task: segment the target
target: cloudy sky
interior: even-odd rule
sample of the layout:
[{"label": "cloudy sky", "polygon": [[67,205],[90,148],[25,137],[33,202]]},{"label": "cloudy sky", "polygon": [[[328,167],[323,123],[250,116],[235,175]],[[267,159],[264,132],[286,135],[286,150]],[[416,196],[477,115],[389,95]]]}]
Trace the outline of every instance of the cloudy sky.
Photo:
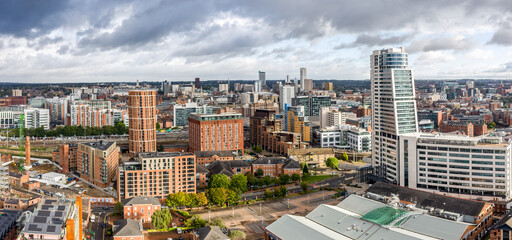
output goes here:
[{"label": "cloudy sky", "polygon": [[0,82],[70,82],[131,81],[192,80],[196,77],[203,79],[257,79],[259,70],[267,72],[267,79],[283,79],[287,75],[298,77],[300,67],[307,67],[310,79],[369,79],[369,56],[374,49],[404,46],[409,53],[409,62],[417,78],[439,79],[470,78],[490,78],[511,79],[512,70],[512,0],[478,0],[458,1],[436,0],[421,1],[407,0],[310,0],[217,0],[108,1],[20,0],[0,0]]}]

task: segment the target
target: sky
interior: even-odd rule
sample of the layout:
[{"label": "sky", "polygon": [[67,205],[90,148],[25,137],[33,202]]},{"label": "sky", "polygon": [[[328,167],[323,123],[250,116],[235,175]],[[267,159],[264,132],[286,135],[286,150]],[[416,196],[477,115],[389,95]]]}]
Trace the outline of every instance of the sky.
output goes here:
[{"label": "sky", "polygon": [[47,83],[73,82],[158,81],[191,81],[195,78],[220,80],[235,79],[254,80],[258,78],[258,71],[265,71],[268,79],[298,78],[300,67],[307,67],[307,77],[314,79],[368,79],[370,59],[373,50],[404,46],[409,54],[409,63],[417,79],[442,79],[477,78],[512,79],[512,0],[468,0],[464,1],[434,0],[423,1],[407,0],[182,0],[123,1],[82,0],[78,1],[54,0],[0,0],[0,82]]}]

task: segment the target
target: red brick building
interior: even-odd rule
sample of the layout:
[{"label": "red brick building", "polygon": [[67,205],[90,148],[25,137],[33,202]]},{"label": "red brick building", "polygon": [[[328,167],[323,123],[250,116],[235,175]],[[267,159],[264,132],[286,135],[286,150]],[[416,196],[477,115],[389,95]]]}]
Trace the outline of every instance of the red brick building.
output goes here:
[{"label": "red brick building", "polygon": [[245,161],[239,160],[234,160],[232,161],[216,161],[207,166],[208,167],[210,175],[221,174],[227,175],[228,177],[232,177],[233,175],[240,174],[246,174],[247,172],[251,172],[251,164]]},{"label": "red brick building", "polygon": [[62,173],[65,174],[76,171],[77,169],[77,155],[78,145],[74,144],[64,144],[60,146],[58,150],[53,152],[52,154],[52,158],[54,162],[58,163],[59,165],[62,169]]},{"label": "red brick building", "polygon": [[196,158],[196,163],[203,166],[206,166],[215,161],[230,161],[234,160],[234,155],[232,151],[197,151],[195,152]]},{"label": "red brick building", "polygon": [[208,186],[209,174],[209,170],[205,167],[203,165],[197,164],[196,167],[196,186],[199,188],[205,188]]},{"label": "red brick building", "polygon": [[157,150],[156,137],[156,122],[157,118],[156,101],[156,96],[157,94],[155,90],[132,90],[128,92],[129,96],[129,152],[131,156],[138,152],[154,152]]},{"label": "red brick building", "polygon": [[224,113],[220,114],[191,114],[189,120],[189,151],[194,153],[197,151],[237,151],[243,154],[244,145],[243,124],[242,115],[237,113]]},{"label": "red brick building", "polygon": [[144,196],[139,196],[131,198],[122,200],[124,207],[124,219],[132,219],[137,220],[142,223],[147,223],[151,222],[151,217],[155,211],[161,209],[161,205],[158,199],[152,197]]},{"label": "red brick building", "polygon": [[112,182],[112,178],[115,176],[117,168],[119,164],[119,147],[113,142],[97,141],[99,142],[90,142],[78,144],[77,155],[77,170],[82,178],[100,187],[105,188]]},{"label": "red brick building", "polygon": [[263,157],[265,158],[260,158],[252,162],[252,173],[255,174],[258,169],[263,169],[263,176],[278,177],[285,174],[291,175],[295,173],[300,174],[301,169],[299,162],[290,159],[279,157]]},{"label": "red brick building", "polygon": [[135,220],[131,219],[125,219],[123,220],[115,221],[113,225],[113,240],[144,240],[145,238],[144,239],[143,229],[141,223]]},{"label": "red brick building", "polygon": [[442,121],[439,128],[440,132],[445,133],[453,132],[455,131],[459,131],[463,134],[472,137],[474,136],[474,126],[472,123],[468,122],[445,121]]}]

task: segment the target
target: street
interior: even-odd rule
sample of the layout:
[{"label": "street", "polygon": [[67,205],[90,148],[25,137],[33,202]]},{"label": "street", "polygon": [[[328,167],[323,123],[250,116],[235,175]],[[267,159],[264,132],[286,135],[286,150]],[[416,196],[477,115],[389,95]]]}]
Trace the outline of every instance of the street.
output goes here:
[{"label": "street", "polygon": [[[95,240],[103,240],[108,239],[106,235],[106,231],[109,227],[108,222],[108,215],[113,211],[111,210],[105,210],[104,211],[102,207],[96,207],[92,209],[92,214],[96,215],[95,216],[95,221],[93,222],[89,222],[88,231],[87,229],[86,235],[89,234],[94,233],[93,235]],[[105,228],[104,229],[103,224],[105,224]]]}]

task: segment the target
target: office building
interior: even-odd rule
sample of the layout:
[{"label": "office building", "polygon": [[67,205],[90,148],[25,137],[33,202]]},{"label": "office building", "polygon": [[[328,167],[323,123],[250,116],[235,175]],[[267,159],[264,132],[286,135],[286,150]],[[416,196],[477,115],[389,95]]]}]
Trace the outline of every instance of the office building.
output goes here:
[{"label": "office building", "polygon": [[237,113],[207,114],[199,114],[195,113],[190,115],[189,122],[189,152],[202,151],[236,151],[243,154],[244,145],[242,114]]},{"label": "office building", "polygon": [[221,92],[228,93],[229,91],[229,84],[227,83],[220,83],[218,86],[219,92]]},{"label": "office building", "polygon": [[12,92],[12,96],[17,97],[23,96],[22,95],[22,90],[20,89],[13,89]]},{"label": "office building", "polygon": [[307,73],[306,68],[302,67],[304,68],[300,68],[300,78],[299,87],[301,91],[304,89],[304,81],[306,78],[307,77]]},{"label": "office building", "polygon": [[200,89],[200,78],[195,78],[195,87],[196,89]]},{"label": "office building", "polygon": [[389,181],[394,182],[399,178],[400,164],[398,161],[398,151],[400,147],[398,144],[398,136],[401,134],[418,132],[413,74],[411,69],[408,69],[408,56],[403,47],[373,51],[371,58],[371,80],[372,102],[372,128],[373,132],[372,141],[372,166],[382,166],[385,171],[381,169],[378,174]]},{"label": "office building", "polygon": [[326,128],[334,126],[345,125],[346,123],[346,119],[349,118],[356,118],[356,114],[349,112],[341,112],[338,107],[321,107],[319,117],[320,115],[320,128]]},{"label": "office building", "polygon": [[323,107],[327,107],[331,106],[331,97],[327,95],[323,96],[319,95],[309,95],[307,96],[299,96],[292,99],[292,106],[304,106],[305,110],[305,116],[319,116],[320,114],[320,109]]},{"label": "office building", "polygon": [[[50,122],[53,124],[61,125],[66,124],[66,119],[68,115],[69,103],[69,98],[61,98],[56,97],[49,99],[45,99],[44,103],[43,101],[44,108],[49,109],[50,118]],[[35,105],[39,105],[39,106],[36,107],[41,107],[41,104],[37,101],[30,101],[31,103]]]},{"label": "office building", "polygon": [[333,83],[331,82],[324,82],[323,85],[323,90],[329,91],[333,91],[334,87],[333,89]]},{"label": "office building", "polygon": [[281,110],[285,110],[287,106],[291,106],[292,104],[292,100],[295,96],[295,91],[293,86],[287,85],[282,85],[279,90],[280,94],[279,95],[279,102]]},{"label": "office building", "polygon": [[259,169],[263,169],[263,176],[278,177],[285,174],[289,175],[296,174],[301,174],[301,167],[299,162],[294,160],[289,159],[282,157],[265,157],[256,159],[252,163],[252,170],[253,176]]},{"label": "office building", "polygon": [[259,71],[259,82],[261,83],[261,87],[263,88],[266,87],[266,73],[261,71]]},{"label": "office building", "polygon": [[151,223],[151,218],[154,212],[161,209],[161,205],[159,200],[157,198],[145,196],[137,196],[131,198],[123,199],[122,201],[123,205],[124,219],[131,219],[136,220],[142,223]]},{"label": "office building", "polygon": [[351,150],[355,151],[356,152],[371,152],[371,132],[365,129],[360,128],[356,127],[351,127],[347,132],[347,143]]},{"label": "office building", "polygon": [[165,198],[170,194],[177,192],[195,193],[195,155],[187,152],[145,152],[143,153],[138,153],[134,160],[122,162],[118,169],[117,178],[118,199],[132,198],[138,196],[146,196],[158,198]]},{"label": "office building", "polygon": [[131,90],[129,93],[129,151],[132,156],[138,152],[152,152],[156,151],[156,112],[156,90]]},{"label": "office building", "polygon": [[34,210],[33,214],[29,215],[23,228],[20,233],[20,237],[23,239],[82,239],[82,208],[81,199],[78,197],[76,201],[69,199],[43,199],[41,203],[37,205],[36,209]]},{"label": "office building", "polygon": [[102,188],[108,187],[112,181],[119,163],[119,147],[117,147],[116,142],[107,142],[102,140],[97,142],[93,142],[79,143],[77,147],[77,170],[80,175],[80,177]]},{"label": "office building", "polygon": [[34,108],[28,108],[24,110],[24,120],[25,118],[24,127],[27,128],[37,128],[42,127],[46,130],[48,130],[50,125],[50,120],[49,111],[48,109]]},{"label": "office building", "polygon": [[165,79],[162,83],[161,91],[162,91],[164,95],[168,94],[168,93],[172,92],[171,82],[170,82],[166,80]]},{"label": "office building", "polygon": [[254,91],[257,93],[262,92],[262,85],[260,81],[255,81],[254,84]]},{"label": "office building", "polygon": [[200,106],[197,103],[191,102],[180,105],[174,105],[173,112],[173,127],[180,126],[188,126],[188,120],[190,116],[190,114],[194,113],[205,114],[212,114],[216,112],[216,110],[220,107],[216,107],[204,105]]},{"label": "office building", "polygon": [[314,87],[314,84],[312,79],[304,79],[304,82],[302,83],[303,89],[303,91],[312,91]]}]

